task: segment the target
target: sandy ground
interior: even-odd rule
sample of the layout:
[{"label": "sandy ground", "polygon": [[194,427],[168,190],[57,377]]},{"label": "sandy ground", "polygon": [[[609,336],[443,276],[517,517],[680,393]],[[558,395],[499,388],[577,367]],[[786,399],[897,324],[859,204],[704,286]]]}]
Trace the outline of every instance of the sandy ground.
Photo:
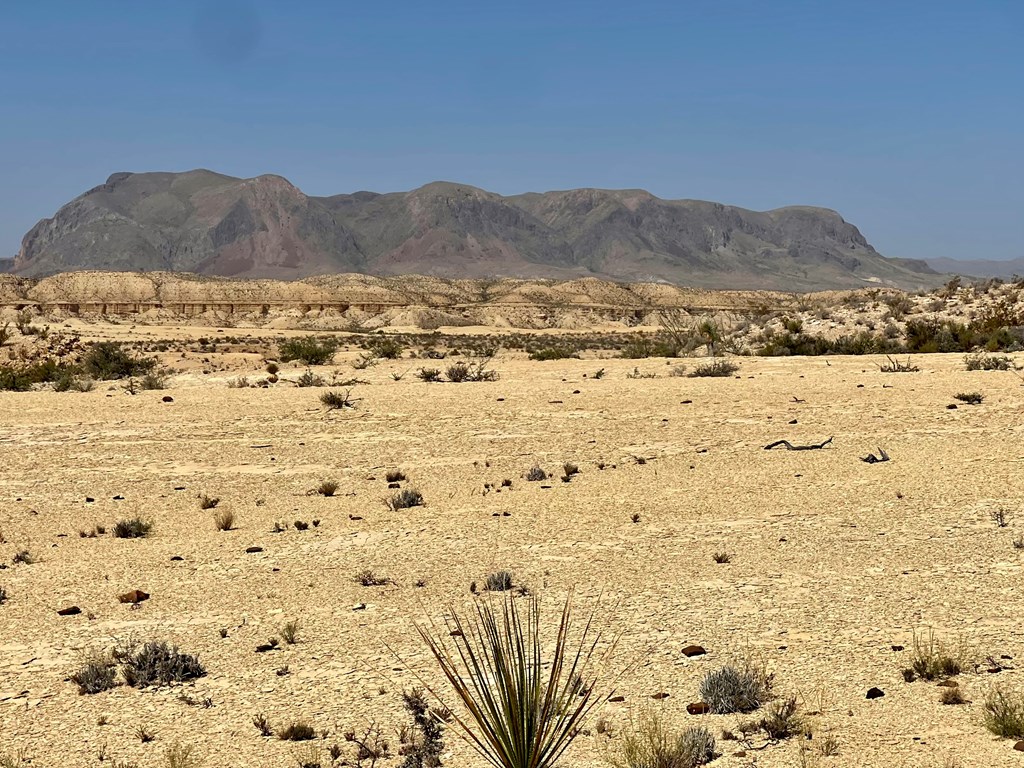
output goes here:
[{"label": "sandy ground", "polygon": [[[614,665],[632,665],[617,684],[626,701],[601,707],[615,731],[641,706],[657,706],[673,724],[733,728],[741,716],[687,716],[704,673],[752,653],[764,659],[781,695],[799,695],[815,732],[839,739],[839,756],[801,755],[796,739],[736,758],[736,742],[720,742],[722,766],[1020,766],[1022,755],[984,730],[981,705],[991,686],[1024,687],[1021,671],[971,672],[958,678],[969,705],[942,706],[935,683],[902,681],[911,634],[931,626],[939,637],[1017,667],[1024,658],[1022,555],[1011,542],[1024,532],[1021,483],[1022,380],[1007,372],[966,372],[960,355],[917,356],[920,374],[880,374],[876,358],[742,359],[736,379],[673,378],[664,360],[538,361],[508,354],[495,361],[502,378],[494,383],[434,384],[389,375],[421,364],[403,359],[356,372],[339,357],[339,376],[364,378],[356,410],[326,412],[314,388],[228,389],[226,375],[181,374],[167,390],[127,395],[119,386],[86,393],[0,393],[0,572],[9,599],[0,608],[0,749],[26,748],[34,766],[96,766],[100,756],[156,767],[172,742],[195,743],[205,766],[295,766],[302,747],[259,736],[250,719],[261,711],[276,725],[300,718],[338,735],[379,722],[395,747],[404,717],[398,693],[421,676],[438,679],[413,624],[439,618],[447,605],[471,608],[470,584],[503,567],[539,595],[552,614],[573,586],[581,609],[597,606],[601,626],[622,636]],[[171,640],[204,660],[209,676],[180,688],[80,695],[68,679],[86,652],[131,637]],[[384,471],[401,467],[428,506],[399,512],[386,510]],[[563,762],[567,768],[601,765],[607,735],[582,735]],[[199,492],[216,496],[237,515],[237,529],[220,533],[196,501]],[[108,535],[115,521],[136,514],[155,522],[151,538],[124,541]],[[253,651],[291,618],[301,621],[300,642],[266,654]],[[526,483],[523,475],[536,463],[553,473],[569,460],[581,468],[571,482]],[[445,765],[473,768],[485,765],[450,732]],[[817,442],[831,436],[832,447],[810,452],[764,451],[770,441]],[[394,580],[388,587],[362,588],[353,577],[367,567]],[[984,392],[984,404],[947,410],[956,391]],[[138,609],[118,603],[116,595],[137,588],[152,594]],[[273,534],[274,522],[315,519],[319,527]],[[324,477],[341,483],[335,498],[306,495]],[[893,457],[871,466],[858,459],[881,446]],[[679,650],[692,642],[706,646],[708,655],[687,660]],[[39,561],[11,566],[15,552],[28,549]],[[1002,505],[1010,526],[997,528],[989,513]],[[105,537],[78,538],[97,523],[108,527]],[[91,327],[96,335],[125,335],[125,327]],[[145,745],[134,734],[142,724],[158,735]],[[178,698],[182,691],[213,706],[190,706]],[[628,379],[635,366],[659,378]],[[78,616],[57,616],[69,604],[82,607]],[[712,562],[720,550],[733,555],[728,565]],[[512,489],[483,493],[508,477]],[[887,695],[867,701],[872,685]]]}]

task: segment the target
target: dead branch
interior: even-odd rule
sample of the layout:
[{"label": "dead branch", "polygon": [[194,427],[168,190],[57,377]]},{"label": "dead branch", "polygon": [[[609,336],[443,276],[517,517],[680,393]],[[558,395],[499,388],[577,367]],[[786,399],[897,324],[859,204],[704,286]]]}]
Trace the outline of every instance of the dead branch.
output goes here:
[{"label": "dead branch", "polygon": [[798,451],[822,449],[833,442],[833,437],[831,437],[819,444],[801,445],[794,445],[786,440],[780,440],[769,444],[764,447],[765,450],[770,450],[779,446],[784,446],[787,450]]}]

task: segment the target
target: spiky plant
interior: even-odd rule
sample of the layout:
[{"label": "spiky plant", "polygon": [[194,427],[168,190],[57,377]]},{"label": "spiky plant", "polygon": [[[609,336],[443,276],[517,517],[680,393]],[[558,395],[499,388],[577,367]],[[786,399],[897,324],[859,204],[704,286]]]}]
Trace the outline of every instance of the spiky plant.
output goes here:
[{"label": "spiky plant", "polygon": [[445,628],[417,628],[467,713],[453,715],[453,720],[480,755],[495,768],[552,768],[575,739],[596,706],[606,697],[595,695],[595,661],[601,634],[592,630],[593,614],[588,618],[578,638],[571,639],[572,595],[565,601],[551,654],[546,659],[542,653],[540,604],[534,596],[523,610],[513,598],[479,601],[474,614],[464,618],[452,609],[444,618]]}]

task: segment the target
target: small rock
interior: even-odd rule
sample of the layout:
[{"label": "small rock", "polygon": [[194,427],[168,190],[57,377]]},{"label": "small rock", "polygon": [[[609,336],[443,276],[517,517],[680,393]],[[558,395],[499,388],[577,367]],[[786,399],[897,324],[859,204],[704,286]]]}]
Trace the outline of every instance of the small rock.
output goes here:
[{"label": "small rock", "polygon": [[958,408],[959,407],[955,404],[948,404],[946,407],[947,410],[957,410]]},{"label": "small rock", "polygon": [[365,610],[366,608],[366,604],[364,603],[359,603],[354,606],[352,610],[355,611]]},{"label": "small rock", "polygon": [[135,589],[118,596],[119,602],[123,604],[137,604],[149,599],[150,595],[142,590]]},{"label": "small rock", "polygon": [[892,645],[891,647],[892,651],[897,652],[903,651],[905,646],[901,645]]},{"label": "small rock", "polygon": [[86,503],[92,503],[96,500],[92,497],[86,497],[85,500]]},{"label": "small rock", "polygon": [[262,547],[258,546],[250,546],[244,551],[247,553],[258,553],[264,551]]},{"label": "small rock", "polygon": [[119,494],[112,497],[113,500],[124,500],[125,496]]},{"label": "small rock", "polygon": [[171,561],[174,561],[179,562],[184,560],[185,559],[181,556],[175,555],[170,558]]},{"label": "small rock", "polygon": [[625,697],[620,695],[609,697],[608,702],[620,703],[625,701]]},{"label": "small rock", "polygon": [[866,698],[870,700],[880,698],[886,695],[885,694],[884,691],[877,687],[873,687],[868,690],[866,694]]},{"label": "small rock", "polygon": [[387,485],[388,489],[396,489],[401,487],[399,482],[392,482]]},{"label": "small rock", "polygon": [[666,692],[661,692],[651,695],[651,698],[655,700],[662,700],[669,697],[670,694]]},{"label": "small rock", "polygon": [[694,715],[701,715],[709,713],[710,709],[709,705],[704,702],[696,702],[687,705],[686,709],[689,714]]},{"label": "small rock", "polygon": [[173,402],[173,397],[166,395],[162,397],[162,402],[168,403]]},{"label": "small rock", "polygon": [[681,653],[688,658],[706,654],[705,648],[699,645],[688,645],[682,649]]},{"label": "small rock", "polygon": [[1024,739],[1015,743],[1013,748],[1015,751],[1024,752]]},{"label": "small rock", "polygon": [[789,421],[788,424],[793,425],[797,424],[798,422],[798,420],[797,419],[793,419]]},{"label": "small rock", "polygon": [[81,609],[77,606],[69,606],[69,607],[57,610],[57,614],[61,616],[70,616],[77,615],[81,613]]},{"label": "small rock", "polygon": [[740,750],[732,754],[734,757],[743,758],[745,758],[747,754],[745,750]]}]

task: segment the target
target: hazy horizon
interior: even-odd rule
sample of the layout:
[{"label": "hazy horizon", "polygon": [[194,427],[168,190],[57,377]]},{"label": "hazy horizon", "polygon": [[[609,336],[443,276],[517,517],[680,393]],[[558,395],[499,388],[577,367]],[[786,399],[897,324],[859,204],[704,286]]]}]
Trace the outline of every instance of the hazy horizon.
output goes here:
[{"label": "hazy horizon", "polygon": [[166,5],[11,4],[0,9],[0,97],[5,105],[0,166],[0,257],[14,256],[27,229],[114,172],[204,168],[238,177],[279,173],[310,195],[411,189],[442,178],[505,194],[581,187],[642,188],[662,198],[710,200],[757,210],[804,204],[835,209],[887,257],[1009,260],[1024,256],[1013,227],[1024,206],[1024,159],[1019,147],[1024,107],[1013,97],[1024,71],[1017,40],[1024,25],[1024,8],[1008,4],[864,3],[838,8],[787,0],[766,7],[754,2],[518,4],[508,8],[453,1],[440,8],[402,2],[382,9],[309,1],[296,12],[265,0],[217,0]]}]

